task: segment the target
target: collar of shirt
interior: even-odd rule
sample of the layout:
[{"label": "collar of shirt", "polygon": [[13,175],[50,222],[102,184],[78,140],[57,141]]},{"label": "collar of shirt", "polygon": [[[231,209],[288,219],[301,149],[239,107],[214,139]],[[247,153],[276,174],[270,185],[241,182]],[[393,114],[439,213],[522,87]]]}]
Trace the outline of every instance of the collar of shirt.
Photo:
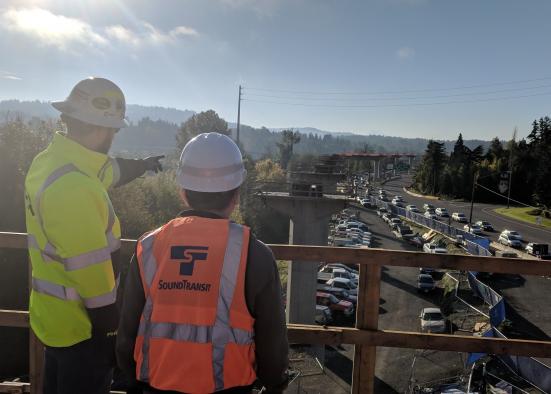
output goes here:
[{"label": "collar of shirt", "polygon": [[52,152],[65,158],[77,167],[83,172],[92,177],[98,177],[99,173],[108,162],[110,158],[105,154],[91,150],[74,141],[61,132],[56,132],[53,138],[50,148]]},{"label": "collar of shirt", "polygon": [[206,211],[197,210],[189,209],[191,210],[186,210],[182,211],[177,215],[180,217],[185,217],[194,216],[207,218],[214,219],[223,219],[221,216],[212,212]]}]

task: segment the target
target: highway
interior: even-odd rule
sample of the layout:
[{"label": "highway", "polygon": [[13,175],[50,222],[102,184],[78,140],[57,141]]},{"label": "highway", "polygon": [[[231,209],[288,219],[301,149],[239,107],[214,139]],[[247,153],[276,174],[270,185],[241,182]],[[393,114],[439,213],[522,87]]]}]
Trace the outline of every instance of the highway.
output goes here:
[{"label": "highway", "polygon": [[[505,229],[516,230],[522,235],[525,242],[551,243],[551,230],[543,228],[523,222],[501,216],[492,211],[496,208],[503,207],[504,205],[489,204],[481,203],[475,203],[473,209],[473,222],[480,220],[490,221],[496,231],[492,233],[485,232],[483,235],[489,238],[493,241],[497,241],[500,232]],[[401,195],[408,204],[415,204],[422,211],[422,207],[424,203],[429,203],[437,207],[444,207],[448,209],[450,215],[454,212],[463,212],[468,218],[470,211],[470,202],[462,201],[455,201],[437,200],[412,196],[404,192],[403,188],[411,185],[411,177],[405,176],[400,179],[389,181],[383,187],[387,192],[389,199],[395,195]],[[451,224],[456,227],[463,229],[464,223],[459,223],[452,221]]]},{"label": "highway", "polygon": [[[499,276],[490,284],[493,288],[500,291],[515,311],[509,311],[508,316],[512,316],[524,332],[523,337],[545,340],[549,340],[551,336],[551,311],[548,300],[551,296],[551,282],[548,278],[533,276],[526,276],[513,280],[506,276]],[[512,229],[521,233],[525,241],[551,244],[551,231],[498,215],[491,211],[501,205],[481,204],[475,203],[473,210],[473,222],[479,220],[486,220],[493,224],[496,231],[492,233],[485,232],[484,235],[495,241],[502,229]],[[455,212],[463,212],[468,218],[470,207],[470,202],[449,201],[415,197],[405,193],[403,188],[411,183],[411,179],[406,177],[385,183],[383,187],[388,193],[389,197],[397,194],[402,195],[407,204],[415,204],[421,210],[424,203],[430,203],[437,207],[446,207],[450,213]],[[462,228],[463,225],[452,221],[452,225]]]}]

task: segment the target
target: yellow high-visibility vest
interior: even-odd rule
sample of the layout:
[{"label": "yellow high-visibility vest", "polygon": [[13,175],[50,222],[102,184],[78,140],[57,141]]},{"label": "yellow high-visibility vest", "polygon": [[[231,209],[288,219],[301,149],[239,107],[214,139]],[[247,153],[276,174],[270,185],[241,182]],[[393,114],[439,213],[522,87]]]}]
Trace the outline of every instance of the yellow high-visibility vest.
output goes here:
[{"label": "yellow high-visibility vest", "polygon": [[118,180],[118,167],[115,160],[104,154],[90,150],[58,132],[48,147],[34,158],[25,181],[26,215],[29,252],[32,265],[32,288],[29,306],[31,327],[36,335],[44,344],[54,347],[65,347],[78,343],[91,337],[91,323],[85,308],[97,308],[115,303],[118,281],[115,277],[110,254],[120,248],[120,226],[106,189]]}]

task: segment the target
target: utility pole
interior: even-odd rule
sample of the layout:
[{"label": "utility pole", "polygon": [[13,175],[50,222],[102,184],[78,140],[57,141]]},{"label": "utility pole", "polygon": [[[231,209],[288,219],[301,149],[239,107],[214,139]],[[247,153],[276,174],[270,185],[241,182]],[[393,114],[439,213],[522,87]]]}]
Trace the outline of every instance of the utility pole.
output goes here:
[{"label": "utility pole", "polygon": [[507,209],[511,208],[510,207],[510,198],[512,183],[512,170],[513,150],[514,145],[516,138],[517,130],[516,126],[513,133],[513,137],[510,146],[509,168],[509,175],[507,203]]},{"label": "utility pole", "polygon": [[239,85],[238,104],[237,124],[236,129],[236,140],[238,147],[240,143],[240,106],[242,98],[242,87],[243,86]]},{"label": "utility pole", "polygon": [[475,187],[476,187],[478,176],[478,172],[476,172],[473,181],[472,189],[471,202],[470,212],[469,221],[469,232],[470,232],[472,225],[472,218],[474,202]]}]

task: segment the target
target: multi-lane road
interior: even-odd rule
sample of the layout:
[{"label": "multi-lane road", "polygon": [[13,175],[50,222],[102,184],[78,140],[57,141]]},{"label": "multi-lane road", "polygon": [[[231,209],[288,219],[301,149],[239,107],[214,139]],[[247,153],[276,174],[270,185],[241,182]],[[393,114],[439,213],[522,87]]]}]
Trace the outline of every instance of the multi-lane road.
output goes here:
[{"label": "multi-lane road", "polygon": [[[485,232],[483,235],[496,242],[500,232],[505,229],[515,230],[519,232],[527,242],[547,243],[551,243],[551,230],[543,228],[534,224],[527,223],[504,217],[494,212],[495,208],[504,207],[502,205],[475,203],[473,207],[472,221],[484,220],[488,221],[493,225],[495,232],[491,233]],[[428,203],[432,204],[436,207],[443,207],[447,208],[451,215],[452,212],[462,212],[469,218],[471,203],[464,201],[457,201],[437,200],[421,197],[416,197],[405,193],[403,189],[411,184],[411,178],[406,175],[401,178],[387,182],[383,187],[387,191],[389,196],[402,195],[407,204],[415,204],[422,212],[422,207],[424,203]],[[460,224],[456,222],[452,221],[452,225],[463,229],[464,223]]]},{"label": "multi-lane road", "polygon": [[[551,321],[549,317],[551,313],[548,301],[551,296],[551,280],[547,278],[534,276],[525,276],[519,280],[511,280],[511,278],[500,276],[491,283],[492,287],[500,291],[513,309],[509,311],[508,316],[513,318],[524,333],[525,337],[547,340],[551,337]],[[496,231],[492,233],[485,232],[483,235],[496,242],[500,232],[505,229],[515,230],[522,234],[525,242],[551,243],[551,230],[504,217],[492,211],[500,205],[482,204],[475,203],[473,209],[473,221],[486,220],[491,223]],[[402,195],[407,204],[415,204],[422,210],[423,203],[430,203],[437,207],[445,207],[450,212],[463,212],[468,218],[470,207],[470,202],[439,200],[412,196],[404,192],[403,188],[410,185],[411,179],[407,177],[387,182],[383,187],[391,195]],[[463,224],[459,224],[452,221],[452,225],[462,228]]]}]

